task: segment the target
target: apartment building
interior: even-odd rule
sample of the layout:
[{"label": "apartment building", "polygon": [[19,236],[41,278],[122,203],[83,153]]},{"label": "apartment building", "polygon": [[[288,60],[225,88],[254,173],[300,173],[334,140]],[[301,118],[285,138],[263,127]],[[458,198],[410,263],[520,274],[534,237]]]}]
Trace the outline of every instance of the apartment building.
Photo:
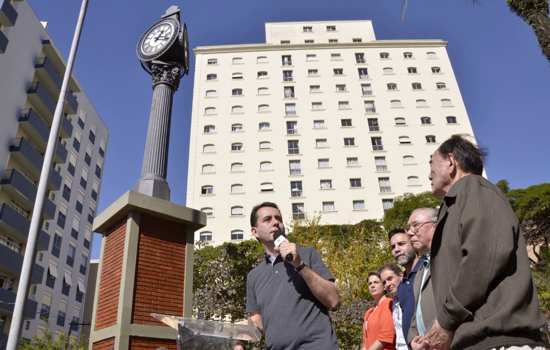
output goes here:
[{"label": "apartment building", "polygon": [[[4,348],[9,328],[40,173],[51,124],[65,68],[64,60],[44,28],[26,1],[2,0],[0,4],[0,190],[0,349]],[[92,236],[92,224],[99,196],[108,135],[107,129],[76,79],[72,77],[63,111],[62,123],[48,184],[48,198],[45,202],[28,300],[26,304],[22,335],[29,338],[44,330],[78,336],[83,313]]]},{"label": "apartment building", "polygon": [[260,201],[272,201],[280,204],[286,223],[320,217],[321,224],[353,224],[365,219],[380,219],[398,195],[431,190],[428,176],[430,155],[442,141],[454,134],[474,136],[446,48],[448,42],[441,40],[377,40],[371,21],[282,22],[265,24],[266,43],[196,47],[196,58],[187,190],[187,205],[201,210],[208,215],[207,225],[197,233],[197,240],[210,241],[214,244],[250,238],[249,212]]}]

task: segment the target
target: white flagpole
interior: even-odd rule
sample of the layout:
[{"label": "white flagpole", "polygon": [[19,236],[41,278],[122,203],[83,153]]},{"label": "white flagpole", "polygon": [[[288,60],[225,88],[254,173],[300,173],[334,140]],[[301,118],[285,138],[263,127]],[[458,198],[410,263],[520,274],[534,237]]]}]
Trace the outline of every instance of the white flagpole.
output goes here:
[{"label": "white flagpole", "polygon": [[88,0],[82,0],[80,11],[71,46],[62,84],[53,119],[40,176],[26,246],[14,307],[6,350],[16,350],[21,330],[27,293],[30,282],[34,254],[39,228],[41,214],[46,194],[48,180],[60,125],[65,97],[74,61],[87,8]]}]

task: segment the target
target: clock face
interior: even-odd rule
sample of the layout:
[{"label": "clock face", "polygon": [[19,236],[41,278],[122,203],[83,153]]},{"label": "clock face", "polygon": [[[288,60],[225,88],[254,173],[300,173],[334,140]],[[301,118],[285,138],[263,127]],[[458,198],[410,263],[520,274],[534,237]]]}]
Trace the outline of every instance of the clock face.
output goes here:
[{"label": "clock face", "polygon": [[176,38],[178,33],[178,29],[176,26],[175,21],[169,20],[165,20],[155,25],[146,32],[140,42],[139,49],[140,55],[144,58],[151,58],[163,53],[173,43]]}]

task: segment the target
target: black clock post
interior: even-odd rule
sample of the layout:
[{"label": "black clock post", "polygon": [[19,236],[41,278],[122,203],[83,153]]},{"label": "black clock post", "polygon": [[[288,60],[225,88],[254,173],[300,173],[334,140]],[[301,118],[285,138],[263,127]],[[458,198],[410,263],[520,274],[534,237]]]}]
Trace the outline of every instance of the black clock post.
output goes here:
[{"label": "black clock post", "polygon": [[151,313],[190,317],[192,309],[192,280],[194,241],[194,231],[206,225],[206,216],[199,211],[170,202],[170,190],[166,180],[170,125],[173,97],[182,77],[189,69],[187,32],[185,24],[181,22],[179,7],[171,6],[161,18],[145,32],[138,44],[137,52],[141,65],[152,76],[153,94],[141,175],[134,191],[128,191],[98,215],[94,221],[93,230],[103,235],[89,345],[90,349],[176,349],[176,331],[152,317]]}]

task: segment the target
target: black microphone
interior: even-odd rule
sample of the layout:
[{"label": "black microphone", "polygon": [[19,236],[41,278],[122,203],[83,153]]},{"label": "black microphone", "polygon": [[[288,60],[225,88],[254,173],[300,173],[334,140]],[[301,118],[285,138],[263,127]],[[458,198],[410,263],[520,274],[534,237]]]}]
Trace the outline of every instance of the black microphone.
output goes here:
[{"label": "black microphone", "polygon": [[[276,233],[275,232],[273,237],[274,239],[274,243],[275,247],[279,247],[282,242],[288,241],[284,233],[284,229],[281,228],[280,227]],[[286,255],[285,260],[289,263],[293,261],[293,255],[294,254],[290,253]]]}]

